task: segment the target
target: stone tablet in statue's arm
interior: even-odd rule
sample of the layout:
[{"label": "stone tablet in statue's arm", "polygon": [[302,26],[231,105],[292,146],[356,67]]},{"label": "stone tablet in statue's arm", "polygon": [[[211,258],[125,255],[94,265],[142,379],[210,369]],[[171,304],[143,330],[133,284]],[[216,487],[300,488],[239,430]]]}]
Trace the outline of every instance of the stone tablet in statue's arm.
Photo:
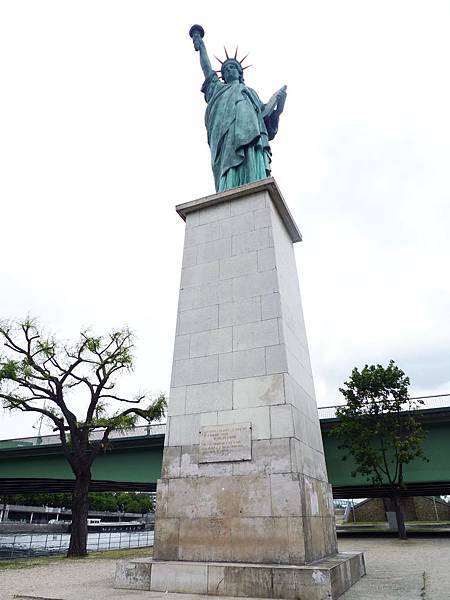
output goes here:
[{"label": "stone tablet in statue's arm", "polygon": [[284,109],[287,93],[287,86],[285,85],[274,93],[266,104],[262,108],[262,115],[267,129],[269,140],[273,140],[278,130],[279,118]]}]

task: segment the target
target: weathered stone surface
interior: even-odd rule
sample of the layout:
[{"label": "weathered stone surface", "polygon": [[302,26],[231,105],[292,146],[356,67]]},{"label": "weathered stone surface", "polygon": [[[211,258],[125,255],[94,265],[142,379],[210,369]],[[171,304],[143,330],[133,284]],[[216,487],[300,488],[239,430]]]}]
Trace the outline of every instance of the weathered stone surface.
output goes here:
[{"label": "weathered stone surface", "polygon": [[161,477],[164,479],[175,478],[180,476],[181,458],[181,446],[168,446],[166,450],[163,455],[162,469],[161,473]]},{"label": "weathered stone surface", "polygon": [[172,517],[193,519],[198,518],[230,518],[236,515],[244,517],[271,517],[270,479],[262,475],[246,475],[244,476],[228,476],[185,478],[171,479],[168,484],[169,488],[167,503],[167,517]]},{"label": "weathered stone surface", "polygon": [[154,550],[154,558],[164,560],[179,560],[179,554],[180,519],[176,518],[163,518],[158,516],[155,522],[155,535],[158,539],[158,543]]},{"label": "weathered stone surface", "polygon": [[213,222],[230,217],[231,215],[231,202],[222,202],[224,203],[217,204],[213,206],[207,207],[199,211],[198,212],[198,226],[206,223]]},{"label": "weathered stone surface", "polygon": [[[199,445],[194,445],[192,446],[183,446],[182,449],[181,456],[180,477],[206,477],[232,475],[232,463],[199,463]],[[201,415],[203,416],[209,414],[205,413]]]},{"label": "weathered stone surface", "polygon": [[227,410],[233,408],[233,398],[232,381],[224,381],[215,383],[196,385],[192,385],[187,388],[186,407],[186,414]]},{"label": "weathered stone surface", "polygon": [[258,272],[260,272],[275,269],[276,267],[276,260],[274,248],[268,248],[264,249],[258,250],[257,256],[257,260]]},{"label": "weathered stone surface", "polygon": [[267,228],[259,229],[245,233],[240,234],[232,237],[232,254],[237,255],[250,252],[262,250],[271,247],[273,244],[271,233],[271,228]]},{"label": "weathered stone surface", "polygon": [[303,526],[303,517],[288,517],[287,524],[288,522],[288,536],[289,560],[289,564],[298,565],[304,565],[306,557],[305,548],[305,540]]},{"label": "weathered stone surface", "polygon": [[290,439],[261,439],[252,441],[252,461],[247,461],[240,463],[233,463],[233,474],[237,475],[256,474],[264,474],[267,476],[272,473],[290,473],[293,471]]},{"label": "weathered stone surface", "polygon": [[262,319],[269,319],[281,317],[281,310],[280,293],[272,293],[261,296],[261,301]]},{"label": "weathered stone surface", "polygon": [[224,591],[227,596],[250,596],[261,598],[267,598],[271,597],[272,587],[272,569],[262,569],[256,566],[248,566],[245,570],[239,567],[231,566],[226,566],[224,576]]},{"label": "weathered stone surface", "polygon": [[226,328],[216,329],[192,334],[190,337],[190,357],[199,357],[222,353],[231,352],[232,350],[232,330],[231,326]]},{"label": "weathered stone surface", "polygon": [[255,218],[253,212],[248,212],[243,214],[231,217],[231,218],[223,220],[218,223],[220,230],[220,237],[230,237],[242,233],[249,232],[255,229]]},{"label": "weathered stone surface", "polygon": [[158,509],[157,516],[162,518],[167,517],[168,501],[168,480],[162,479],[157,480],[157,503]]},{"label": "weathered stone surface", "polygon": [[210,565],[208,568],[208,587],[207,591],[208,595],[224,595],[224,586],[225,566],[217,566]]},{"label": "weathered stone surface", "polygon": [[288,368],[286,352],[285,346],[283,343],[278,345],[270,346],[265,348],[266,354],[266,373],[268,374],[283,373],[287,372]]},{"label": "weathered stone surface", "polygon": [[272,224],[271,217],[271,212],[270,208],[264,208],[254,212],[254,223],[255,229],[264,228],[269,226]]},{"label": "weathered stone surface", "polygon": [[302,506],[300,486],[298,476],[290,473],[282,474],[275,473],[270,475],[271,491],[272,515],[282,517],[297,517],[302,515]]},{"label": "weathered stone surface", "polygon": [[252,440],[270,439],[270,418],[269,407],[253,407],[255,408],[238,409],[227,411],[222,411],[218,413],[218,423],[221,424],[234,423],[251,422],[252,426]]},{"label": "weathered stone surface", "polygon": [[271,406],[270,410],[271,430],[271,434],[272,438],[283,437],[294,437],[294,428],[292,414],[292,409],[291,405],[282,404],[284,405]]},{"label": "weathered stone surface", "polygon": [[182,269],[181,286],[184,287],[202,285],[206,283],[211,283],[217,281],[219,278],[219,261],[205,263]]},{"label": "weathered stone surface", "polygon": [[170,394],[167,412],[168,416],[180,415],[184,415],[186,412],[186,387],[179,387],[177,388],[172,388]]},{"label": "weathered stone surface", "polygon": [[174,360],[189,358],[190,336],[188,335],[180,335],[175,337],[174,352]]},{"label": "weathered stone surface", "polygon": [[232,281],[232,288],[233,300],[237,301],[241,299],[248,298],[273,293],[278,291],[278,282],[276,270],[260,272],[235,278]]},{"label": "weathered stone surface", "polygon": [[265,347],[248,350],[236,351],[219,355],[219,381],[256,376],[266,374],[265,351]]},{"label": "weathered stone surface", "polygon": [[218,380],[219,368],[218,355],[212,355],[210,356],[179,360],[174,362],[173,379],[173,387],[192,385],[204,383],[210,383]]},{"label": "weathered stone surface", "polygon": [[170,563],[159,562],[153,562],[151,577],[151,590],[163,592],[168,591],[177,593],[203,594],[207,593],[207,565],[191,564],[184,563],[180,561],[175,569]]},{"label": "weathered stone surface", "polygon": [[282,375],[271,375],[267,376],[254,377],[234,380],[233,385],[233,409],[284,404],[285,399],[284,392],[283,379]]},{"label": "weathered stone surface", "polygon": [[[225,238],[198,245],[200,246],[193,247],[196,251],[196,260],[197,264],[205,263],[223,259],[231,256],[231,238]],[[186,250],[191,250],[191,247]]]},{"label": "weathered stone surface", "polygon": [[194,415],[180,415],[172,416],[170,419],[169,442],[170,446],[178,446],[198,444],[199,439],[200,419],[200,415],[196,414]]},{"label": "weathered stone surface", "polygon": [[[122,560],[117,566],[115,588],[131,588],[135,570],[139,569],[144,576],[143,586],[150,580],[150,590],[156,592],[180,592],[221,596],[299,599],[312,600],[335,600],[366,573],[362,554],[336,554],[311,566],[280,565],[276,564],[264,564],[209,561],[205,562],[193,561],[157,561],[150,559],[133,559],[124,565]],[[133,589],[149,589],[147,586]]]},{"label": "weathered stone surface", "polygon": [[121,560],[117,562],[116,566],[114,587],[120,589],[150,590],[152,564],[146,559],[138,561]]},{"label": "weathered stone surface", "polygon": [[258,268],[257,256],[257,252],[251,252],[226,258],[220,261],[220,278],[221,280],[233,278],[257,272]]},{"label": "weathered stone surface", "polygon": [[206,224],[200,225],[186,229],[185,240],[185,247],[188,247],[216,240],[222,237],[220,233],[220,226],[219,222],[213,222]]},{"label": "weathered stone surface", "polygon": [[179,311],[205,307],[233,301],[233,280],[226,280],[218,282],[185,288],[180,290],[179,301]]},{"label": "weathered stone surface", "polygon": [[257,210],[264,208],[268,205],[269,200],[267,192],[257,192],[253,194],[243,197],[242,197],[237,200],[230,202],[231,206],[231,215],[234,216],[240,214]]},{"label": "weathered stone surface", "polygon": [[289,564],[289,548],[287,543],[288,537],[288,522],[287,518],[275,518],[268,515],[266,518],[256,517],[251,518],[243,516],[230,519],[231,533],[233,544],[233,560],[239,562],[274,563]]},{"label": "weathered stone surface", "polygon": [[202,308],[198,308],[182,311],[179,316],[179,323],[178,327],[180,335],[215,329],[218,327],[218,306],[207,306]]},{"label": "weathered stone surface", "polygon": [[307,564],[325,557],[325,538],[324,527],[330,522],[328,521],[324,522],[324,519],[320,516],[304,516],[303,521],[303,527],[305,542],[305,557]]},{"label": "weathered stone surface", "polygon": [[235,326],[233,328],[233,351],[245,350],[275,345],[279,343],[278,326],[278,322],[276,318],[271,320],[267,320]]},{"label": "weathered stone surface", "polygon": [[219,327],[224,327],[259,321],[261,320],[261,301],[260,297],[255,297],[236,302],[223,303],[219,305]]},{"label": "weathered stone surface", "polygon": [[200,518],[195,519],[182,519],[181,524],[179,546],[179,556],[180,560],[196,561],[232,561],[232,549],[231,528],[229,519],[217,518],[212,519]]}]

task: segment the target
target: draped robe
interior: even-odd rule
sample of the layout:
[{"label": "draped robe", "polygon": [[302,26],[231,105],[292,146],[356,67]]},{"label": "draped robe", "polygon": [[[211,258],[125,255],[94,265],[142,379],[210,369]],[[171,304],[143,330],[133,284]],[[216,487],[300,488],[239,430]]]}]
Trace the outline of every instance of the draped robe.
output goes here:
[{"label": "draped robe", "polygon": [[271,152],[269,142],[276,134],[279,116],[274,114],[263,117],[264,106],[255,91],[239,81],[228,83],[221,82],[214,71],[206,79],[202,87],[202,91],[208,104],[205,115],[205,122],[211,154],[211,161],[215,181],[216,191],[221,191],[268,177],[270,173]]}]

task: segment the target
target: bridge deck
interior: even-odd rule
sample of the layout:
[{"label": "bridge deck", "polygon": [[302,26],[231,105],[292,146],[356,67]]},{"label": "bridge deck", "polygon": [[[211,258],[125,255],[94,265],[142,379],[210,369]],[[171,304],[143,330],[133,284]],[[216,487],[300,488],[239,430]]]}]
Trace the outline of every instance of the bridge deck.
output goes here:
[{"label": "bridge deck", "polygon": [[[140,426],[131,432],[114,432],[107,450],[97,458],[93,466],[92,491],[130,490],[137,491],[154,491],[161,471],[165,424]],[[64,456],[57,435],[0,440],[0,495],[11,495],[19,493],[58,492],[72,491],[74,477]],[[450,494],[450,469],[447,462],[450,452],[450,408],[447,399],[433,400],[433,405],[418,412],[426,433],[424,449],[429,462],[415,460],[405,468],[405,495],[431,495]],[[338,447],[338,443],[332,432],[333,425],[337,422],[334,406],[319,409],[329,480],[333,487],[334,498],[370,497],[387,495],[385,486],[376,488],[360,476],[355,478],[351,477],[352,459],[342,460],[343,453]],[[100,438],[101,431],[95,435]]]}]

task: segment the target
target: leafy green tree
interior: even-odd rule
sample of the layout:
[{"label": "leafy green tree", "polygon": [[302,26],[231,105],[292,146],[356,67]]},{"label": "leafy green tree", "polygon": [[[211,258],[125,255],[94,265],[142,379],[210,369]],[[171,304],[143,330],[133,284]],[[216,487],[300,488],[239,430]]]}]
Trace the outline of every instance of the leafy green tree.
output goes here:
[{"label": "leafy green tree", "polygon": [[424,400],[412,400],[408,394],[409,379],[401,369],[391,360],[386,368],[381,365],[367,365],[362,369],[354,368],[349,379],[340,390],[347,402],[335,411],[341,422],[333,428],[332,433],[337,436],[340,442],[340,448],[345,450],[344,461],[351,454],[356,465],[351,476],[363,475],[376,486],[386,485],[397,518],[399,537],[406,540],[406,531],[399,497],[404,487],[404,466],[418,458],[426,460],[422,447],[424,433],[419,422],[411,411],[417,410]]},{"label": "leafy green tree", "polygon": [[[144,492],[89,492],[89,510],[117,512],[118,508],[123,505],[125,512],[146,513],[152,510],[152,502],[150,496]],[[25,505],[30,506],[46,506],[60,508],[70,506],[72,500],[70,494],[64,493],[49,493],[45,494],[35,494],[0,496],[0,503]]]},{"label": "leafy green tree", "polygon": [[[144,393],[132,398],[126,398],[116,392],[119,375],[133,368],[133,336],[127,328],[120,329],[103,336],[95,336],[86,331],[82,332],[79,339],[69,346],[43,333],[36,320],[27,319],[22,322],[15,323],[5,322],[0,324],[0,334],[7,352],[0,356],[0,399],[7,410],[37,413],[47,418],[59,434],[64,454],[75,476],[74,489],[72,497],[72,527],[68,556],[86,556],[87,530],[87,517],[89,504],[88,493],[92,475],[92,465],[97,456],[107,448],[109,436],[115,430],[128,430],[134,428],[139,417],[149,422],[161,419],[167,403],[163,395],[143,406],[147,399]],[[123,409],[124,404],[132,405]]]},{"label": "leafy green tree", "polygon": [[70,494],[64,493],[46,493],[44,494],[23,494],[4,496],[0,496],[0,501],[10,504],[14,504],[32,506],[67,507],[71,505],[71,498]]}]

